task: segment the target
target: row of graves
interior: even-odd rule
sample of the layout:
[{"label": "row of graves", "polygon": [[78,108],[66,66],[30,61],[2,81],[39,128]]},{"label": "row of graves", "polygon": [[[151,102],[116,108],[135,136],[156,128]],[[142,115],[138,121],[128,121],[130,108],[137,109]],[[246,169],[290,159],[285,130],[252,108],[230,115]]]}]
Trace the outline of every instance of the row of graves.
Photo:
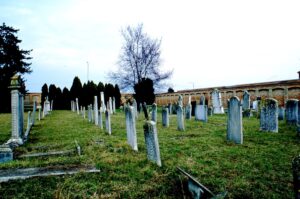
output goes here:
[{"label": "row of graves", "polygon": [[[285,107],[278,107],[278,102],[274,99],[270,98],[262,100],[258,98],[253,104],[252,108],[250,108],[250,94],[245,90],[242,100],[235,96],[228,99],[227,122],[227,132],[226,139],[237,144],[243,144],[243,117],[253,117],[254,114],[260,121],[260,131],[265,132],[278,133],[278,120],[286,120],[287,124],[297,126],[297,134],[300,138],[300,102],[296,99],[291,99],[287,100]],[[146,120],[143,126],[147,155],[148,160],[152,161],[160,167],[162,166],[157,128],[157,105],[154,103],[150,108],[143,104],[139,104],[139,109],[135,99],[131,104],[126,104],[123,109],[125,114],[127,139],[127,142],[134,151],[138,151],[136,124],[136,120],[139,115],[139,111],[142,109]],[[101,108],[98,107],[98,103],[97,96],[94,97],[94,104],[88,105],[88,121],[98,126],[103,130],[103,113],[105,116],[105,130],[110,135],[112,134],[111,123],[111,119],[110,115],[115,113],[115,102],[114,98],[110,98],[106,106],[104,102],[104,93],[101,92],[100,98]],[[192,119],[192,106],[190,97],[186,106],[183,106],[183,98],[179,95],[177,104],[173,105],[169,104],[162,107],[162,127],[169,127],[169,120],[170,114],[174,114],[174,107],[176,107],[177,127],[177,131],[185,131],[185,119]],[[208,107],[205,103],[205,97],[201,95],[199,104],[196,104],[194,112],[196,121],[208,122],[209,118],[208,116],[214,114],[225,114],[221,99],[221,93],[215,90],[212,96],[212,107]],[[207,188],[199,182],[192,176],[178,167],[178,171],[188,178],[188,189],[190,193],[194,198],[209,197],[217,197],[222,198],[226,196],[226,193],[214,194]],[[296,198],[300,198],[300,154],[292,162]],[[77,99],[71,102],[71,110],[84,118],[86,117],[85,107],[80,107]]]}]

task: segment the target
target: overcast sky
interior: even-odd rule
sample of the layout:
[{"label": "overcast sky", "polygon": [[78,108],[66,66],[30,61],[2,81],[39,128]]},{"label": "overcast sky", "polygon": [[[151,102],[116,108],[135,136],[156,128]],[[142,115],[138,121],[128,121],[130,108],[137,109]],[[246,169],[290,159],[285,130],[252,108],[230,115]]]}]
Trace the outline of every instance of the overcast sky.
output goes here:
[{"label": "overcast sky", "polygon": [[116,70],[118,57],[120,53],[122,42],[120,30],[128,25],[135,26],[140,23],[144,23],[144,29],[150,37],[162,39],[161,50],[162,70],[174,70],[173,76],[169,81],[170,86],[176,90],[220,86],[226,86],[238,84],[291,79],[298,79],[297,71],[300,71],[300,1],[253,0],[249,1],[213,0],[206,1],[198,0],[171,1],[155,0],[148,1],[140,0],[46,0],[41,1],[33,0],[0,0],[0,21],[20,30],[18,36],[22,41],[21,47],[26,50],[32,49],[32,68],[33,72],[25,77],[27,88],[30,92],[40,92],[44,83],[70,88],[74,77],[78,75],[83,83],[87,81],[87,61],[89,65],[89,79],[98,82],[108,83],[107,74],[110,70]]}]

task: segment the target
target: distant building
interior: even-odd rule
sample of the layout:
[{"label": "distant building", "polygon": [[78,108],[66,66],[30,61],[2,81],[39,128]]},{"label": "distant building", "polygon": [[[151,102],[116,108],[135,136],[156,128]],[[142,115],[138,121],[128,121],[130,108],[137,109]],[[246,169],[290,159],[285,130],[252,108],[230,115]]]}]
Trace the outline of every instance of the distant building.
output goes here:
[{"label": "distant building", "polygon": [[24,98],[24,105],[25,111],[28,110],[32,110],[32,108],[34,100],[35,99],[37,103],[37,105],[41,105],[41,93],[36,92],[34,93],[26,93],[25,97]]}]

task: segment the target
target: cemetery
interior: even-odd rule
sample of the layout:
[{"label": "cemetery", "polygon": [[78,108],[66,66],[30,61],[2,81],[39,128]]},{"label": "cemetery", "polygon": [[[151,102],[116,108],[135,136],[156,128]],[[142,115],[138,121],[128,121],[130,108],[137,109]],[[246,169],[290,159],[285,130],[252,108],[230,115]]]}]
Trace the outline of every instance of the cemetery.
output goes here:
[{"label": "cemetery", "polygon": [[[45,101],[42,112],[33,107],[32,112],[24,113],[18,92],[17,75],[12,80],[11,93],[18,103],[12,101],[12,113],[0,113],[0,139],[1,145],[0,184],[0,195],[11,196],[19,198],[172,198],[190,197],[195,198],[293,198],[299,189],[299,146],[300,138],[297,133],[299,100],[287,100],[285,120],[279,120],[278,102],[274,99],[260,100],[259,111],[254,115],[243,116],[243,110],[248,110],[248,106],[242,104],[249,98],[246,94],[243,100],[235,96],[228,99],[227,109],[223,109],[219,94],[215,96],[216,106],[212,108],[212,114],[207,114],[208,110],[203,97],[197,102],[195,114],[185,118],[190,102],[184,103],[179,94],[177,104],[174,105],[176,113],[170,112],[167,105],[163,107],[155,104],[148,106],[144,105],[138,109],[135,100],[116,110],[113,99],[109,98],[105,107],[103,94],[99,94],[100,106],[95,95],[93,105],[82,107],[78,98],[70,102],[70,110],[52,110],[53,102]],[[86,117],[85,108],[89,111]],[[7,158],[4,154],[10,154]]]}]

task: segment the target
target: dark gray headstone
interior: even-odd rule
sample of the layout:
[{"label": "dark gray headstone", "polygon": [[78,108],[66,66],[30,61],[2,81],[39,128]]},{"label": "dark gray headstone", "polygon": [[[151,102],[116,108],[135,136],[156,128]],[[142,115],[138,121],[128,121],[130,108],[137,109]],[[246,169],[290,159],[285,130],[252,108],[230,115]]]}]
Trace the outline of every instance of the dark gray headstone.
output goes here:
[{"label": "dark gray headstone", "polygon": [[169,112],[167,107],[163,107],[162,110],[162,123],[163,127],[169,127]]},{"label": "dark gray headstone", "polygon": [[273,132],[278,132],[278,115],[277,111],[278,107],[278,103],[277,100],[270,98],[265,100],[264,105],[263,104],[261,109],[260,116],[260,130],[264,131]]},{"label": "dark gray headstone", "polygon": [[298,116],[298,100],[296,99],[289,99],[288,101],[287,99],[286,106],[286,121],[288,124],[292,124],[296,125],[297,124]]},{"label": "dark gray headstone", "polygon": [[147,151],[147,156],[148,160],[155,162],[158,166],[161,166],[160,152],[158,140],[157,134],[156,123],[152,121],[146,121],[144,125],[144,134]]},{"label": "dark gray headstone", "polygon": [[284,120],[285,116],[284,118],[285,114],[285,110],[284,107],[279,107],[278,110],[278,120]]},{"label": "dark gray headstone", "polygon": [[178,106],[177,111],[177,129],[180,131],[184,131],[184,122],[183,111],[182,106]]},{"label": "dark gray headstone", "polygon": [[168,103],[168,108],[169,114],[172,114],[172,104],[170,103]]},{"label": "dark gray headstone", "polygon": [[[103,128],[103,124],[102,111],[100,111],[102,110],[98,111],[98,125],[102,130]],[[85,110],[85,109],[84,108],[84,110]]]},{"label": "dark gray headstone", "polygon": [[152,109],[151,120],[155,122],[157,122],[157,107],[156,103],[153,103],[152,105]]},{"label": "dark gray headstone", "polygon": [[229,101],[228,99],[228,112],[227,131],[227,140],[232,141],[233,141],[238,144],[243,144],[242,117],[242,107],[240,101],[238,97],[234,96],[235,97],[231,97]]}]

